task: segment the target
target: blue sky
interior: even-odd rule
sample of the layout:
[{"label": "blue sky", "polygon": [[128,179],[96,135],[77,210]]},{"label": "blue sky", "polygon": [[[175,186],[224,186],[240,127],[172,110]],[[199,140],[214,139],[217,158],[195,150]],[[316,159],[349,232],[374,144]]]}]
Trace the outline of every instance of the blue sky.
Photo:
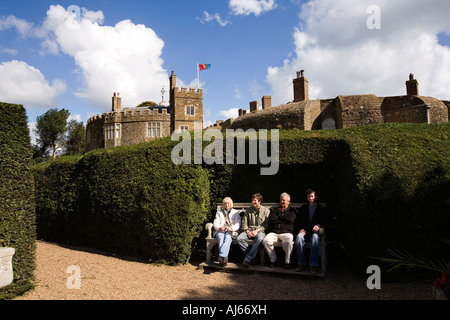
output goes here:
[{"label": "blue sky", "polygon": [[[113,92],[120,92],[123,106],[133,107],[144,100],[161,101],[161,89],[164,85],[168,102],[168,78],[172,70],[177,74],[178,86],[196,87],[197,81],[196,62],[212,64],[210,69],[200,72],[200,82],[204,92],[205,125],[237,116],[237,108],[248,109],[250,101],[259,100],[264,95],[271,95],[273,107],[293,100],[292,82],[297,70],[304,69],[309,81],[311,99],[332,98],[338,95],[367,94],[371,93],[381,96],[403,95],[409,73],[414,73],[419,82],[419,93],[450,101],[450,0],[419,1],[415,0],[283,0],[119,1],[110,0],[70,1],[19,1],[3,0],[0,5],[0,101],[24,104],[31,127],[37,116],[52,108],[67,108],[74,118],[85,123],[90,116],[109,111]],[[66,12],[70,5],[80,9],[80,16]]]}]

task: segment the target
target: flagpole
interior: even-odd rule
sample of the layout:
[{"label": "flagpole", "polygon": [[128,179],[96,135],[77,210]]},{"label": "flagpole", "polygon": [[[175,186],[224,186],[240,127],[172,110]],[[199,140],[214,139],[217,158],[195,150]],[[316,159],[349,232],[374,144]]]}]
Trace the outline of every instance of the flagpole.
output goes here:
[{"label": "flagpole", "polygon": [[199,66],[198,61],[196,66],[197,70],[197,89],[199,89]]}]

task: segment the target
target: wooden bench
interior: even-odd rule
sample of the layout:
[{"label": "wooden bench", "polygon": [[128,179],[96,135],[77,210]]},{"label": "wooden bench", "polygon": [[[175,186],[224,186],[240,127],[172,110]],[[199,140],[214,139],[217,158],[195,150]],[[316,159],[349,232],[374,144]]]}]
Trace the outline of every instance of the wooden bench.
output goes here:
[{"label": "wooden bench", "polygon": [[[265,260],[266,252],[262,244],[259,246],[259,254],[260,260],[259,265],[254,265],[253,262],[249,270],[282,273],[310,275],[309,271],[296,272],[295,267],[289,269],[285,269],[281,267],[271,268],[265,265]],[[213,223],[207,223],[205,228],[208,232],[206,239],[206,261],[200,264],[198,268],[203,269],[203,267],[210,267],[223,268],[219,263],[211,260],[211,251],[216,247],[217,249],[217,239],[212,236],[213,230]],[[325,232],[324,228],[320,228],[319,232],[320,238],[320,245],[319,254],[321,263],[319,272],[317,272],[316,276],[325,277],[326,271],[326,245]],[[241,218],[245,210],[252,205],[249,203],[234,203],[233,208],[241,212]],[[235,263],[228,261],[226,268],[229,269],[242,269],[247,270],[240,261],[240,263]],[[279,203],[262,203],[262,205],[269,208],[279,206]],[[299,208],[306,203],[290,203],[290,207]],[[278,241],[274,243],[274,247],[282,247],[282,241]],[[221,210],[222,206],[222,203],[217,203],[217,211]],[[304,246],[309,249],[311,245],[308,241]],[[253,245],[253,240],[247,240],[248,245]],[[232,244],[237,245],[237,240],[233,239]],[[326,206],[325,202],[320,205]],[[240,229],[239,233],[243,231]]]}]

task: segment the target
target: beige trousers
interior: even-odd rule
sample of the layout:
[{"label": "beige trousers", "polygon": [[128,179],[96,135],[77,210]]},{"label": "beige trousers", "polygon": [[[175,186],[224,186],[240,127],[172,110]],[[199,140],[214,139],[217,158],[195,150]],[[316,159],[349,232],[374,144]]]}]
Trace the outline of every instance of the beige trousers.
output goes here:
[{"label": "beige trousers", "polygon": [[288,264],[290,263],[290,259],[293,248],[293,234],[289,233],[284,233],[280,234],[274,233],[267,234],[262,243],[272,263],[277,259],[275,249],[273,243],[279,240],[282,242],[282,247],[285,253],[285,263]]}]

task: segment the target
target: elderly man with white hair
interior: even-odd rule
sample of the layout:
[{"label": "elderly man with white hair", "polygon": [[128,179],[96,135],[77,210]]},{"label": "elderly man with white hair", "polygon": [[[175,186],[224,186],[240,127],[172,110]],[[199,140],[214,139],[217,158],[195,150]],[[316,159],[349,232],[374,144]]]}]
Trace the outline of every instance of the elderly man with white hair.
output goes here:
[{"label": "elderly man with white hair", "polygon": [[262,243],[270,259],[270,266],[271,268],[275,267],[277,257],[273,243],[279,240],[282,242],[282,247],[285,253],[285,260],[284,267],[289,270],[290,266],[290,259],[293,248],[293,239],[294,223],[296,216],[296,212],[294,208],[290,207],[290,195],[286,193],[282,193],[280,196],[280,205],[277,207],[270,208],[270,213],[268,219],[268,228],[269,232],[264,239]]}]

